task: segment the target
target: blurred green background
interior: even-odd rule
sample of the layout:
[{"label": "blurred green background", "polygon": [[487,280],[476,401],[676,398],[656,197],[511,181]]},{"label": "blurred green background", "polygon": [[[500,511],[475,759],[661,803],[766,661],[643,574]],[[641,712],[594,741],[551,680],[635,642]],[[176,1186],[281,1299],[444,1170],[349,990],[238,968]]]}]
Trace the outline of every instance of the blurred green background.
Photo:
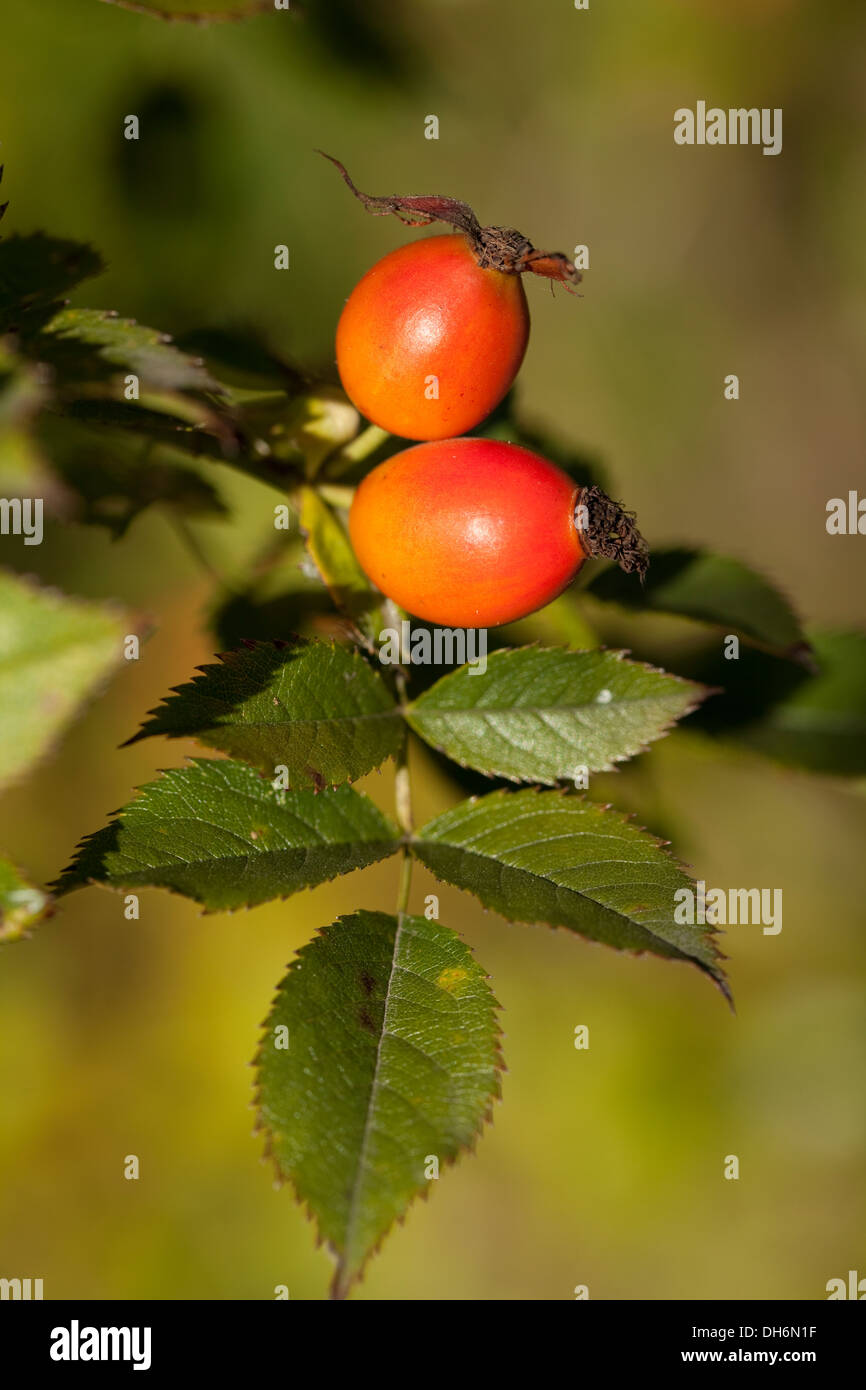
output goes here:
[{"label": "blurred green background", "polygon": [[[748,561],[774,579],[811,623],[863,625],[864,539],[826,536],[825,503],[864,480],[866,12],[857,0],[631,0],[578,13],[569,0],[418,0],[412,5],[307,0],[303,8],[235,25],[171,26],[90,0],[1,0],[0,147],[9,232],[39,229],[96,243],[110,264],[73,302],[115,309],[171,332],[216,325],[251,324],[298,361],[329,361],[339,307],[363,269],[415,232],[365,215],[314,147],[337,154],[370,193],[441,191],[471,202],[483,221],[517,226],[544,248],[591,247],[582,300],[529,283],[534,332],[518,389],[523,411],[604,461],[616,494],[636,509],[650,542],[705,544]],[[462,930],[489,971],[505,1011],[505,1099],[482,1143],[386,1241],[358,1298],[567,1299],[584,1283],[593,1298],[824,1298],[827,1279],[866,1268],[863,1228],[864,1105],[863,788],[790,772],[684,731],[593,790],[639,812],[709,884],[783,888],[784,931],[735,926],[725,939],[738,1016],[694,970],[595,948],[562,932],[507,925],[443,886],[441,919]],[[322,1297],[331,1267],[287,1189],[275,1193],[248,1110],[257,1030],[292,952],[339,912],[394,902],[394,861],[289,901],[230,916],[201,917],[193,903],[145,891],[140,922],[124,921],[120,896],[88,889],[0,961],[0,1276],[44,1277],[46,1298],[269,1298],[280,1283],[296,1298]],[[42,883],[62,869],[76,842],[158,767],[177,764],[192,745],[117,747],[158,699],[215,649],[204,620],[213,587],[163,516],[149,512],[117,546],[96,528],[52,526],[38,552],[4,537],[0,559],[78,595],[118,598],[156,623],[154,637],[28,782],[0,799],[0,843]],[[784,108],[784,153],[674,146],[673,110],[696,103]],[[271,531],[273,493],[214,466],[235,519],[193,525],[216,567],[238,577]],[[431,814],[458,795],[441,771],[418,755],[419,814]],[[292,270],[273,270],[274,245],[289,244]],[[723,400],[726,373],[740,374],[741,400]],[[142,119],[138,144],[122,139],[127,113]],[[740,1181],[723,1180],[725,1155],[739,1155]],[[140,1156],[141,1181],[122,1178],[128,1153]],[[436,885],[417,869],[412,906]],[[440,140],[424,139],[425,115],[440,117]],[[572,1046],[579,1023],[590,1026],[589,1051]],[[378,800],[389,792],[388,774],[367,781]]]}]

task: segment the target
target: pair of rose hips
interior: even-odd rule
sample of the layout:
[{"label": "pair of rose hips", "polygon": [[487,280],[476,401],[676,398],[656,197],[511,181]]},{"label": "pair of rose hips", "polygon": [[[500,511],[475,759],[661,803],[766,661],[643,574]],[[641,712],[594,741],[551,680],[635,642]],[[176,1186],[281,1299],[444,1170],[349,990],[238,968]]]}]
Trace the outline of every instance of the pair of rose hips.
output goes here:
[{"label": "pair of rose hips", "polygon": [[521,364],[529,336],[529,312],[520,274],[524,269],[570,284],[580,277],[563,255],[537,252],[521,234],[500,228],[482,228],[467,205],[438,196],[375,198],[360,193],[338,163],[351,190],[374,214],[394,213],[413,226],[442,219],[459,230],[400,247],[379,261],[359,282],[346,303],[337,330],[337,365],[346,394],[368,420],[399,437],[428,441],[395,455],[371,471],[357,489],[349,517],[351,540],[362,569],[384,594],[414,615],[436,624],[478,628],[512,622],[547,604],[568,586],[589,554],[613,555],[627,568],[645,568],[645,545],[628,518],[596,488],[583,488],[543,457],[512,444],[479,438],[456,438],[480,423],[503,400]]}]

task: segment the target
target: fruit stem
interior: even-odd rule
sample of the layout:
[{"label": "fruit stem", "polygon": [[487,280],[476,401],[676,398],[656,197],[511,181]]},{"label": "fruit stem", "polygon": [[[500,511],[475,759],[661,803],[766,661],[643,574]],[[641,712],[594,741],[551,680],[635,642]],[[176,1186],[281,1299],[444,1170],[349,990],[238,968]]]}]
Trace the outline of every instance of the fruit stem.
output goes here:
[{"label": "fruit stem", "polygon": [[636,526],[634,513],[626,510],[595,485],[582,487],[578,494],[574,520],[587,556],[614,560],[626,573],[637,572],[642,582],[649,564],[649,549],[646,541]]},{"label": "fruit stem", "polygon": [[[395,792],[395,809],[397,821],[407,839],[411,838],[414,827],[411,780],[408,757],[409,729],[405,725],[402,740],[396,757]],[[407,912],[411,885],[413,862],[408,843],[404,843],[400,880],[397,901],[397,912],[400,917]],[[405,675],[398,669],[394,676],[400,705],[405,707],[407,696],[407,684]]]},{"label": "fruit stem", "polygon": [[[413,862],[409,847],[414,828],[411,778],[409,764],[409,727],[404,721],[401,742],[395,756],[395,816],[404,836],[401,871],[397,901],[397,912],[400,917],[407,912],[411,882]],[[399,710],[402,715],[408,702],[408,679],[406,671],[401,666],[394,666],[392,676],[393,684]],[[399,630],[402,611],[392,600],[386,599],[383,605],[385,621]]]},{"label": "fruit stem", "polygon": [[329,480],[338,478],[350,470],[353,465],[366,459],[390,437],[389,432],[376,425],[370,424],[337,452],[325,468],[325,473]]},{"label": "fruit stem", "polygon": [[318,493],[329,505],[345,510],[350,509],[356,488],[345,485],[322,483],[317,486]]}]

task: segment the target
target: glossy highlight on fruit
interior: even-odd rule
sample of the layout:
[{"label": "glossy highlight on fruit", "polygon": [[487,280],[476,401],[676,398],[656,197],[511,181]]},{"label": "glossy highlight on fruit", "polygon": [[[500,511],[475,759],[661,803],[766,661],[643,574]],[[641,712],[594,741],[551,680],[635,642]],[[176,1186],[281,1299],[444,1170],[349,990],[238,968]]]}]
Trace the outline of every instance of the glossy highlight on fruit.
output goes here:
[{"label": "glossy highlight on fruit", "polygon": [[581,490],[576,482],[544,458],[519,446],[475,437],[424,443],[397,454],[374,469],[359,486],[350,513],[350,534],[357,557],[366,574],[385,594],[412,614],[437,625],[474,628],[500,625],[525,616],[556,598],[576,575],[586,556],[574,518]]},{"label": "glossy highlight on fruit", "polygon": [[460,234],[429,237],[401,247],[385,256],[360,280],[347,301],[337,328],[337,363],[343,387],[353,403],[367,419],[391,433],[407,439],[436,440],[459,435],[477,426],[505,396],[522,362],[529,334],[529,313],[520,275],[480,268],[466,238]]}]

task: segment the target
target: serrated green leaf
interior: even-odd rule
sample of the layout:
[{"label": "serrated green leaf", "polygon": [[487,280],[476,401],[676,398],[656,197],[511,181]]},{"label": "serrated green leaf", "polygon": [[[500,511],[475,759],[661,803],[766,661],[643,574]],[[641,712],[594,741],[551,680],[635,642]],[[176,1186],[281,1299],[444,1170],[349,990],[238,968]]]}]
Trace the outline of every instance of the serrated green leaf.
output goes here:
[{"label": "serrated green leaf", "polygon": [[813,652],[817,673],[801,680],[791,692],[772,706],[760,719],[735,732],[737,741],[787,764],[815,772],[848,777],[866,775],[866,635],[853,632],[816,633],[813,638]]},{"label": "serrated green leaf", "polygon": [[500,1050],[495,1001],[484,974],[459,936],[447,927],[424,918],[364,911],[340,919],[302,949],[279,988],[257,1057],[260,1122],[267,1132],[269,1153],[314,1216],[321,1235],[338,1257],[333,1293],[343,1296],[394,1221],[402,1218],[415,1195],[428,1189],[425,1171],[431,1154],[443,1165],[474,1144],[499,1090]]},{"label": "serrated green leaf", "polygon": [[54,590],[40,590],[34,584],[4,572],[0,575],[0,787],[9,783],[45,754],[82,704],[99,689],[122,658],[122,640],[129,628],[123,615],[99,605],[65,597]]},{"label": "serrated green leaf", "polygon": [[60,300],[79,282],[102,271],[105,265],[100,255],[88,245],[36,233],[31,235],[14,235],[0,242],[0,337],[9,332],[26,336],[40,328],[58,309]]},{"label": "serrated green leaf", "polygon": [[59,895],[94,882],[113,887],[161,886],[194,899],[210,911],[232,910],[283,897],[375,862],[395,852],[400,838],[399,832],[370,800],[347,786],[320,793],[274,791],[271,783],[241,762],[196,760],[188,767],[165,772],[160,779],[141,788],[139,796],[119,812],[107,827],[86,838],[55,886]]},{"label": "serrated green leaf", "polygon": [[792,656],[799,656],[807,644],[801,624],[787,600],[768,580],[738,560],[697,550],[680,549],[654,550],[644,584],[640,585],[614,565],[606,569],[591,582],[586,591],[594,598],[613,602],[635,611],[651,611],[687,617],[723,628],[725,632],[737,633],[773,650]]},{"label": "serrated green leaf", "polygon": [[380,608],[381,596],[373,588],[357,561],[346,529],[332,510],[313,488],[305,486],[300,489],[300,523],[309,552],[336,604],[349,618],[371,645],[377,640],[384,625]]},{"label": "serrated green leaf", "polygon": [[188,356],[176,347],[169,336],[108,311],[85,309],[62,309],[48,324],[34,347],[41,359],[51,362],[64,382],[75,380],[90,381],[122,369],[139,377],[141,390],[218,392],[222,389],[199,359]]},{"label": "serrated green leaf", "polygon": [[0,943],[17,940],[43,919],[50,910],[51,902],[48,895],[27,881],[12,862],[4,857],[0,857]]},{"label": "serrated green leaf", "polygon": [[287,768],[287,784],[294,788],[317,787],[354,780],[377,767],[399,749],[403,735],[402,722],[385,683],[358,652],[335,644],[299,640],[292,642],[253,643],[219,656],[219,663],[198,668],[202,673],[174,691],[129,742],[160,734],[170,737],[191,737],[249,763],[273,777],[277,765]]},{"label": "serrated green leaf", "polygon": [[579,770],[603,771],[641,751],[698,704],[703,692],[698,686],[645,665],[626,660],[623,653],[603,650],[579,651],[526,647],[491,653],[484,673],[466,665],[447,675],[419,697],[406,711],[407,721],[420,736],[455,761],[491,776],[545,784],[578,776]]},{"label": "serrated green leaf", "polygon": [[691,880],[658,840],[609,808],[557,791],[534,791],[497,792],[459,804],[418,831],[412,843],[413,851],[437,877],[475,894],[483,904],[511,920],[562,926],[613,947],[691,961],[709,973],[727,995],[727,988],[711,932],[704,928],[676,923],[677,891],[691,887]]}]

